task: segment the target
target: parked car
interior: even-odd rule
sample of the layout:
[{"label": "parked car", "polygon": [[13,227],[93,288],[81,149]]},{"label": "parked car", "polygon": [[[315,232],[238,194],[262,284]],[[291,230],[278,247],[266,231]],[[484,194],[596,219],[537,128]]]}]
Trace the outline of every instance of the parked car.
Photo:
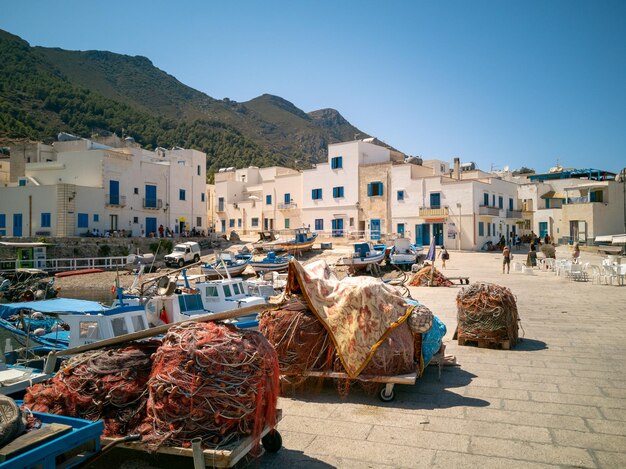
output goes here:
[{"label": "parked car", "polygon": [[172,253],[165,256],[165,262],[167,266],[175,266],[182,267],[189,262],[198,262],[200,259],[200,251],[201,253],[200,245],[196,242],[186,242],[184,243],[176,244],[173,249]]}]

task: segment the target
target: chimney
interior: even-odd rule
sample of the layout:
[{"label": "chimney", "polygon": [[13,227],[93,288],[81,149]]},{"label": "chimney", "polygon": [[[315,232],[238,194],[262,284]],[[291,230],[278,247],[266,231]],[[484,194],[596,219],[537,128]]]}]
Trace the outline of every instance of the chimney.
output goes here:
[{"label": "chimney", "polygon": [[460,158],[456,157],[454,159],[454,173],[457,180],[459,180],[461,179],[460,168]]}]

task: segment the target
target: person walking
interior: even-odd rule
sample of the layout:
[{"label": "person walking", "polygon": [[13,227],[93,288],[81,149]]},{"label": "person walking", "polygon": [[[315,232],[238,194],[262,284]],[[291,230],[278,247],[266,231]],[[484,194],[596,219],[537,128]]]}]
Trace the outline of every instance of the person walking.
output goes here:
[{"label": "person walking", "polygon": [[442,248],[439,254],[442,260],[442,268],[445,269],[446,267],[446,261],[450,259],[449,254],[445,246],[442,246]]},{"label": "person walking", "polygon": [[502,272],[504,275],[505,271],[505,267],[506,269],[506,273],[510,275],[510,264],[512,255],[509,247],[507,246],[502,250],[503,256],[503,263]]}]

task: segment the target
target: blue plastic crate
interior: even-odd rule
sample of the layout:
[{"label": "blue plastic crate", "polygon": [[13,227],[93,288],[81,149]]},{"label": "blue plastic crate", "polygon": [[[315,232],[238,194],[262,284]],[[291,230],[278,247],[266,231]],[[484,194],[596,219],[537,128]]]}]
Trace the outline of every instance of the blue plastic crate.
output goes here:
[{"label": "blue plastic crate", "polygon": [[[71,468],[91,457],[100,451],[100,437],[105,427],[103,421],[93,422],[86,420],[56,415],[33,412],[33,415],[41,421],[43,425],[53,423],[64,424],[72,427],[72,431],[31,450],[21,454],[0,464],[0,469],[26,469],[31,468],[52,469],[58,467]],[[72,454],[74,450],[86,443],[90,443],[91,448],[87,448],[76,455]]]}]

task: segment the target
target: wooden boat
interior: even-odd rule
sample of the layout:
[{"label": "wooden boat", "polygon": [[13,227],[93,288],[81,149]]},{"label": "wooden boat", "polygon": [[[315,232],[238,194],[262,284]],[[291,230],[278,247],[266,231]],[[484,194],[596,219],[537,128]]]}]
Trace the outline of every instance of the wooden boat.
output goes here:
[{"label": "wooden boat", "polygon": [[278,251],[282,250],[282,247],[278,246],[279,242],[279,235],[272,231],[260,231],[259,234],[259,240],[253,243],[253,246],[256,250],[269,252],[270,251]]},{"label": "wooden boat", "polygon": [[416,263],[418,254],[417,248],[411,242],[408,238],[398,238],[394,240],[394,244],[391,250],[389,258],[392,265],[405,266],[410,266]]},{"label": "wooden boat", "polygon": [[353,243],[354,252],[351,257],[345,257],[338,260],[337,265],[343,265],[348,266],[353,270],[357,270],[365,268],[370,265],[380,264],[385,257],[386,249],[376,249],[371,242]]},{"label": "wooden boat", "polygon": [[278,241],[273,245],[277,248],[273,251],[278,251],[283,250],[293,254],[298,254],[307,251],[311,249],[318,235],[317,233],[311,233],[310,228],[298,228],[294,230],[294,238],[282,242]]},{"label": "wooden boat", "polygon": [[259,261],[251,261],[250,265],[257,273],[262,272],[271,272],[275,271],[278,272],[287,270],[289,263],[294,256],[276,256],[275,251],[270,251],[265,258]]},{"label": "wooden boat", "polygon": [[238,254],[234,256],[230,253],[224,252],[216,256],[216,261],[212,263],[208,263],[201,266],[201,271],[207,278],[211,279],[222,278],[230,276],[240,276],[250,263],[252,259],[252,255],[248,254]]}]

